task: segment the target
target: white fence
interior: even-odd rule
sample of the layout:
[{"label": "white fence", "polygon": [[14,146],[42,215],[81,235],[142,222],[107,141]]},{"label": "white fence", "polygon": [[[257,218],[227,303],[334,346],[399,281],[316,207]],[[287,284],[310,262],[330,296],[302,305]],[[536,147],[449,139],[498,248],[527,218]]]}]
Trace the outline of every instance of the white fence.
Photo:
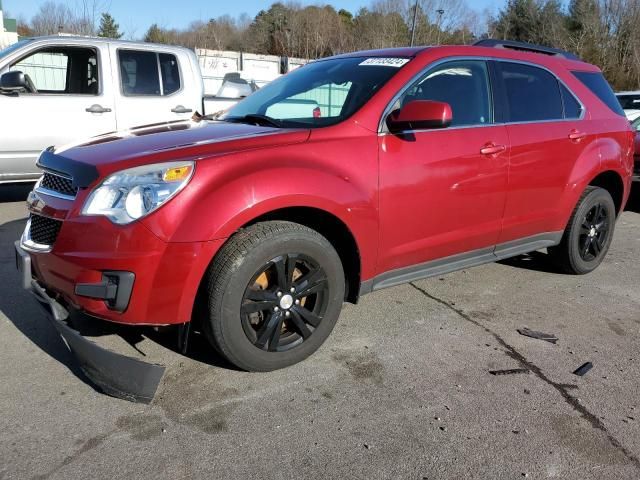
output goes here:
[{"label": "white fence", "polygon": [[204,81],[205,94],[215,95],[222,84],[224,76],[229,73],[239,73],[241,77],[249,82],[255,82],[257,86],[261,87],[282,75],[291,71],[308,62],[307,60],[297,58],[236,52],[202,49],[195,49],[198,58]]},{"label": "white fence", "polygon": [[55,91],[64,91],[66,86],[66,74],[68,57],[62,53],[42,52],[33,55],[14,65],[11,69],[21,71],[29,76],[38,90]]}]

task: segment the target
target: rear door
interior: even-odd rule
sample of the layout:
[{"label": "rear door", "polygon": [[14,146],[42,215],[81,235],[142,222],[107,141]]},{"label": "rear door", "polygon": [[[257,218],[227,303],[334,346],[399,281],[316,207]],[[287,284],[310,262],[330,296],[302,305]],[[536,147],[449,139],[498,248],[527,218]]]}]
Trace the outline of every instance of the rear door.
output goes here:
[{"label": "rear door", "polygon": [[596,148],[596,131],[591,124],[583,119],[586,112],[574,94],[548,70],[534,65],[504,61],[492,62],[496,70],[498,92],[501,96],[501,114],[506,122],[511,148],[509,167],[509,184],[505,209],[503,230],[499,240],[500,244],[521,239],[555,240],[564,227],[558,224],[563,214],[561,200],[568,187],[568,180],[577,160],[587,148]]},{"label": "rear door", "polygon": [[59,145],[115,130],[116,126],[113,93],[110,82],[103,80],[109,76],[109,51],[101,44],[79,46],[49,46],[37,48],[27,53],[10,65],[9,70],[21,71],[30,77],[37,91],[12,95],[0,95],[0,130],[2,137],[0,148],[0,181],[15,181],[35,179],[41,174],[34,164],[43,148]]},{"label": "rear door", "polygon": [[111,44],[111,56],[114,61],[113,76],[117,91],[117,119],[118,129],[122,129],[162,122],[189,119],[195,111],[201,108],[202,98],[198,85],[193,79],[193,73],[187,56],[172,50],[121,47],[116,44]]},{"label": "rear door", "polygon": [[495,122],[489,71],[485,60],[463,59],[442,63],[431,68],[403,93],[391,109],[399,108],[414,100],[434,100],[449,103],[454,118],[450,127],[437,130],[418,130],[395,133],[386,132],[379,137],[380,177],[380,273],[412,266],[407,275],[423,276],[424,270],[437,266],[431,261],[464,253],[465,257],[445,260],[474,261],[490,258],[500,232],[506,195],[509,148],[506,127]]}]

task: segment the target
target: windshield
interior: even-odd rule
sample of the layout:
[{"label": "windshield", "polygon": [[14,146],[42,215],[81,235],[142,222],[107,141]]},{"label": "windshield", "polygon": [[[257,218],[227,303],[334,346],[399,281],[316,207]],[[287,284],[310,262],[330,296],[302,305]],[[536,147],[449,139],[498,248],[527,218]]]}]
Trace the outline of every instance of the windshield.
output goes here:
[{"label": "windshield", "polygon": [[617,95],[619,101],[623,109],[628,110],[636,109],[640,109],[640,94],[634,94],[630,95],[627,94],[623,95]]},{"label": "windshield", "polygon": [[339,123],[349,117],[365,104],[402,66],[409,62],[409,58],[372,58],[358,57],[333,59],[313,62],[283,76],[264,87],[237,104],[219,119],[226,121],[241,121],[260,116],[274,126],[312,128],[328,126]]},{"label": "windshield", "polygon": [[4,49],[0,50],[0,59],[1,59],[13,52],[21,48],[31,41],[33,41],[29,39],[25,40],[22,40]]},{"label": "windshield", "polygon": [[639,115],[631,124],[632,128],[637,131],[640,131],[640,117]]}]

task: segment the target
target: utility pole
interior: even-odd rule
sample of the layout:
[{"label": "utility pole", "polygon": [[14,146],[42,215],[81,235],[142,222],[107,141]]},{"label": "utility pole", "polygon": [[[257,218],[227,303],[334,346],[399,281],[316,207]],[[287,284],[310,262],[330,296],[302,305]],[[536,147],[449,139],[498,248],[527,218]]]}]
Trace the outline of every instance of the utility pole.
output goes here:
[{"label": "utility pole", "polygon": [[412,47],[414,46],[415,34],[417,17],[418,5],[418,0],[415,1],[413,16],[413,19],[411,33],[411,37],[410,46]]},{"label": "utility pole", "polygon": [[435,12],[439,15],[438,19],[437,30],[438,28],[437,35],[437,43],[439,46],[440,42],[440,38],[442,21],[442,17],[445,12],[443,9],[439,9]]}]

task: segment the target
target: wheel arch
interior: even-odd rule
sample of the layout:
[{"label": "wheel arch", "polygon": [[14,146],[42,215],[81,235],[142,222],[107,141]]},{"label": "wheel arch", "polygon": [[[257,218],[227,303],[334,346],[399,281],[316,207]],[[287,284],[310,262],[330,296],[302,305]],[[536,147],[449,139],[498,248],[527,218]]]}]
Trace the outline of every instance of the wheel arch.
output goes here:
[{"label": "wheel arch", "polygon": [[606,170],[599,173],[588,182],[587,186],[593,186],[602,188],[609,192],[609,193],[613,199],[617,215],[621,213],[623,206],[624,197],[625,193],[624,182],[622,178],[618,172],[611,170]]},{"label": "wheel arch", "polygon": [[294,222],[309,227],[322,235],[333,245],[341,260],[345,275],[345,283],[347,287],[344,299],[352,303],[358,302],[361,278],[361,258],[359,246],[354,235],[346,224],[337,216],[323,209],[305,206],[293,206],[276,209],[262,214],[245,223],[241,228],[245,228],[260,222],[277,220]]}]

